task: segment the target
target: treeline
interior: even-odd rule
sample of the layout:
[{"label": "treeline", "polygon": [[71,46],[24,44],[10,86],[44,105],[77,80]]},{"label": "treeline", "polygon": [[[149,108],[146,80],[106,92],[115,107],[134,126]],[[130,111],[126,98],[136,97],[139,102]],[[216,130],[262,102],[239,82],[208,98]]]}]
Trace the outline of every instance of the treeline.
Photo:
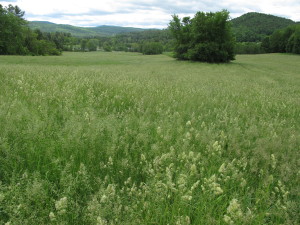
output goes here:
[{"label": "treeline", "polygon": [[3,7],[0,3],[0,33],[1,31],[0,40],[0,54],[3,55],[60,55],[63,48],[64,42],[66,38],[69,38],[69,35],[64,33],[43,33],[38,30],[32,31],[27,25],[27,21],[23,17],[25,12],[21,10],[18,6],[14,6],[10,5],[7,7]]},{"label": "treeline", "polygon": [[294,25],[287,27],[287,28],[275,31],[272,35],[264,39],[261,45],[262,45],[263,50],[268,53],[272,53],[276,52],[283,53],[291,53],[300,54],[300,24],[296,24],[298,25]]},{"label": "treeline", "polygon": [[173,38],[168,30],[148,30],[141,32],[134,32],[119,34],[115,36],[111,37],[98,37],[82,38],[78,38],[79,46],[73,46],[73,50],[70,45],[65,47],[66,50],[81,51],[97,51],[95,50],[111,51],[139,52],[145,54],[151,55],[152,54],[160,54],[164,51],[173,51]]},{"label": "treeline", "polygon": [[[88,38],[72,37],[70,33],[58,32],[42,32],[39,30],[31,30],[28,26],[28,22],[23,18],[25,13],[17,6],[10,5],[4,8],[0,3],[0,55],[59,55],[64,51],[95,51],[99,50],[106,51],[114,51],[137,52],[145,54],[160,54],[164,51],[169,52],[178,50],[178,42],[169,29],[159,30],[148,30],[140,32],[134,32],[118,34],[114,36],[106,37],[93,36]],[[283,18],[257,13],[248,13],[238,18],[231,20],[232,27],[236,37],[236,42],[234,50],[234,54],[254,54],[283,52],[300,54],[300,24]],[[191,39],[194,34],[200,41],[198,34],[188,31],[183,35]],[[285,27],[285,28],[277,30],[274,27]],[[217,37],[220,36],[220,32],[213,34]],[[188,29],[192,25],[188,24],[184,29]],[[289,26],[284,25],[293,23]],[[191,30],[195,31],[196,27]],[[189,54],[193,51],[190,49]]]},{"label": "treeline", "polygon": [[274,53],[289,53],[300,54],[300,24],[296,24],[287,27],[283,29],[276,30],[271,35],[264,38],[262,42],[240,42],[236,43],[235,52],[238,54],[251,54]]}]

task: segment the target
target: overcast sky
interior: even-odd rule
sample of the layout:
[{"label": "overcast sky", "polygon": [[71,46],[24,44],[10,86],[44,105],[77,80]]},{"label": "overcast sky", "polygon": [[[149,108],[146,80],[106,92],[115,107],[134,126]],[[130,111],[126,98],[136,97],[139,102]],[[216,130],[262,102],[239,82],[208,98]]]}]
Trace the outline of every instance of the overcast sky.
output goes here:
[{"label": "overcast sky", "polygon": [[30,21],[48,21],[60,24],[68,24],[78,26],[87,26],[110,25],[149,28],[166,28],[171,19],[171,15],[176,14],[181,17],[186,16],[193,16],[197,11],[214,12],[226,9],[230,12],[230,16],[234,18],[248,12],[258,12],[280,16],[291,19],[295,21],[300,21],[300,0],[196,0],[138,0],[45,0],[8,0],[4,1],[0,1],[0,4],[6,6],[9,4],[18,5],[21,9],[25,11],[25,18]]}]

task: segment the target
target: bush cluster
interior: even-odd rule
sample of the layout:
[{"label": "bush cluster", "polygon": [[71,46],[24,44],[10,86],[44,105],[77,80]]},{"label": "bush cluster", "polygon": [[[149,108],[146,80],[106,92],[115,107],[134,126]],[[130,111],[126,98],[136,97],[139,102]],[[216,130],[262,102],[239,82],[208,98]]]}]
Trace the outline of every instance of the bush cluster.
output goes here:
[{"label": "bush cluster", "polygon": [[197,12],[193,19],[189,17],[185,17],[181,20],[177,15],[173,15],[173,20],[170,22],[169,27],[175,39],[175,57],[179,59],[188,60],[210,62],[228,62],[234,59],[234,40],[229,21],[229,14],[226,10],[214,13]]}]

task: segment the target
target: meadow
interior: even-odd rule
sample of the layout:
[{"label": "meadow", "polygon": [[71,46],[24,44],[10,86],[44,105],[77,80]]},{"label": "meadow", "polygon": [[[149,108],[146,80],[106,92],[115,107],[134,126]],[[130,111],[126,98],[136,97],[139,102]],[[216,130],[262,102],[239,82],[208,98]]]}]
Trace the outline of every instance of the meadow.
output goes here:
[{"label": "meadow", "polygon": [[284,54],[242,55],[232,62],[227,64],[213,64],[178,61],[166,55],[148,56],[134,53],[92,52],[88,53],[65,53],[61,56],[32,57],[28,56],[0,56],[0,224],[100,224],[178,224],[300,224],[300,154],[300,56]]}]

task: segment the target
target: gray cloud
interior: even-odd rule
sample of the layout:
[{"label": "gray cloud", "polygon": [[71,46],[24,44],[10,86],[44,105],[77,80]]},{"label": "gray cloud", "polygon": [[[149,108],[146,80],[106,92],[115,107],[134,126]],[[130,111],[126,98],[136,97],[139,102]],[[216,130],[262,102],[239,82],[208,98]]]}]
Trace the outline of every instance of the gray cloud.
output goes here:
[{"label": "gray cloud", "polygon": [[226,9],[230,12],[232,18],[236,17],[248,12],[259,12],[281,16],[295,20],[300,20],[300,0],[260,0],[259,2],[246,0],[223,0],[219,1],[209,0],[144,0],[118,0],[112,1],[104,0],[100,1],[92,0],[79,1],[63,0],[51,0],[51,2],[42,2],[35,0],[7,0],[6,3],[13,2],[20,6],[22,10],[25,10],[27,19],[32,20],[46,20],[57,23],[67,23],[72,25],[91,26],[107,24],[112,25],[133,26],[146,27],[150,26],[157,27],[166,27],[174,13],[180,16],[192,16],[198,11],[214,12]]}]

